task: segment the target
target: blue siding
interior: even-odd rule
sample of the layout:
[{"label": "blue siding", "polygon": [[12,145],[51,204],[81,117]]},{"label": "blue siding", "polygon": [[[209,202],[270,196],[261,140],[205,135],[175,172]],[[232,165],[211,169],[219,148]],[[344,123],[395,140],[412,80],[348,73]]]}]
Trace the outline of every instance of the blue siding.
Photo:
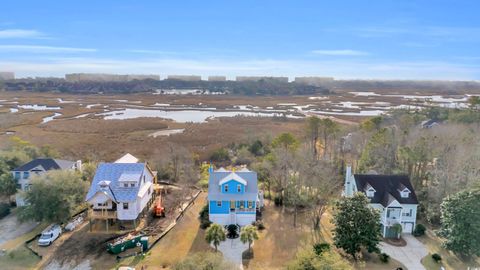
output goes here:
[{"label": "blue siding", "polygon": [[227,201],[222,201],[222,205],[220,207],[218,206],[216,201],[211,201],[209,202],[210,208],[210,213],[215,214],[228,214],[230,210],[229,206],[231,202]]},{"label": "blue siding", "polygon": [[[243,194],[245,190],[245,186],[242,184],[234,180],[231,180],[221,185],[221,191],[222,193],[235,194]],[[241,186],[241,190],[239,193],[237,190],[237,186],[239,185]],[[228,192],[225,192],[225,185],[228,185]]]}]

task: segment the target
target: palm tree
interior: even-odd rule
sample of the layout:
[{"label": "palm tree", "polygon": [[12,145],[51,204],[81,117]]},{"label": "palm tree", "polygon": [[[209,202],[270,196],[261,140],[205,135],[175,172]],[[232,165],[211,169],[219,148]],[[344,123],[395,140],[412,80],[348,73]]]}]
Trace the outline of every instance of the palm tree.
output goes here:
[{"label": "palm tree", "polygon": [[251,249],[251,245],[253,242],[253,241],[258,239],[257,229],[256,227],[252,225],[248,225],[248,226],[243,227],[241,231],[240,238],[241,242],[245,244],[246,243],[248,242],[249,248],[249,252]]},{"label": "palm tree", "polygon": [[215,251],[217,251],[217,248],[220,243],[221,242],[226,240],[226,234],[224,229],[221,225],[217,224],[214,223],[209,226],[206,231],[206,235],[205,239],[209,244],[213,244],[215,248]]}]

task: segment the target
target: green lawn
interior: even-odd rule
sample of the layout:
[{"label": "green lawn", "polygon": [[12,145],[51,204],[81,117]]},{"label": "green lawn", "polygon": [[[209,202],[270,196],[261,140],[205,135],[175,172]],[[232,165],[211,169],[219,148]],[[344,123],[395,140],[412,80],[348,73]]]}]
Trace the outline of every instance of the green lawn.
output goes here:
[{"label": "green lawn", "polygon": [[441,262],[438,263],[433,260],[431,256],[432,255],[431,253],[424,257],[421,262],[425,267],[428,270],[439,270],[441,266],[445,267],[445,265]]}]

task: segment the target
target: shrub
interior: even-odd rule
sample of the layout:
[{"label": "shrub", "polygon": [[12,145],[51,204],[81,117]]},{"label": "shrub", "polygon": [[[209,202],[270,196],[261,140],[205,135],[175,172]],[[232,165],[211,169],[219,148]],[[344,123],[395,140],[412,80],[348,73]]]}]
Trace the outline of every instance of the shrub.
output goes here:
[{"label": "shrub", "polygon": [[384,253],[380,253],[379,256],[380,261],[384,263],[388,263],[389,262],[390,256],[388,254]]},{"label": "shrub", "polygon": [[418,237],[419,236],[423,236],[425,234],[426,228],[423,224],[417,224],[415,227],[414,232],[413,230],[413,235]]},{"label": "shrub", "polygon": [[275,206],[279,206],[283,205],[283,198],[280,196],[275,196],[274,198],[274,202]]},{"label": "shrub", "polygon": [[320,255],[324,252],[330,250],[330,245],[327,243],[317,243],[313,245],[313,249],[315,253],[315,254]]},{"label": "shrub", "polygon": [[210,160],[215,162],[219,162],[230,161],[230,159],[229,155],[228,150],[224,148],[221,148],[212,153],[211,157],[210,155]]},{"label": "shrub", "polygon": [[238,231],[238,226],[234,224],[231,224],[227,226],[227,238],[232,239],[237,238],[239,236]]},{"label": "shrub", "polygon": [[256,226],[258,230],[264,230],[265,228],[265,224],[264,226],[263,221],[259,220],[256,221],[251,224],[255,226]]},{"label": "shrub", "polygon": [[10,215],[10,205],[7,203],[0,203],[0,218],[2,218],[8,215],[9,213]]},{"label": "shrub", "polygon": [[205,229],[209,227],[211,223],[209,219],[209,209],[208,205],[205,205],[202,209],[199,214],[200,226],[200,228]]},{"label": "shrub", "polygon": [[439,253],[433,253],[435,254],[431,254],[433,255],[431,256],[433,260],[437,263],[441,261],[442,259],[441,255],[437,254]]}]

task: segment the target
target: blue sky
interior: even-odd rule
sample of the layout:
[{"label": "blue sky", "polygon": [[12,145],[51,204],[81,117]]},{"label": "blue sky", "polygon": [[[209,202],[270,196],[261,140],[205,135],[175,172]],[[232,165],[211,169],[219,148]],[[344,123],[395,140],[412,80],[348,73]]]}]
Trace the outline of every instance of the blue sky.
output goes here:
[{"label": "blue sky", "polygon": [[76,72],[138,73],[159,74],[164,77],[168,74],[225,75],[231,78],[237,75],[306,76],[333,76],[338,78],[387,79],[445,79],[480,80],[480,1],[444,0],[406,0],[284,1],[252,0],[224,1],[136,1],[112,0],[92,1],[2,0],[0,22],[0,71],[15,71],[18,76],[61,76],[65,73]]}]

